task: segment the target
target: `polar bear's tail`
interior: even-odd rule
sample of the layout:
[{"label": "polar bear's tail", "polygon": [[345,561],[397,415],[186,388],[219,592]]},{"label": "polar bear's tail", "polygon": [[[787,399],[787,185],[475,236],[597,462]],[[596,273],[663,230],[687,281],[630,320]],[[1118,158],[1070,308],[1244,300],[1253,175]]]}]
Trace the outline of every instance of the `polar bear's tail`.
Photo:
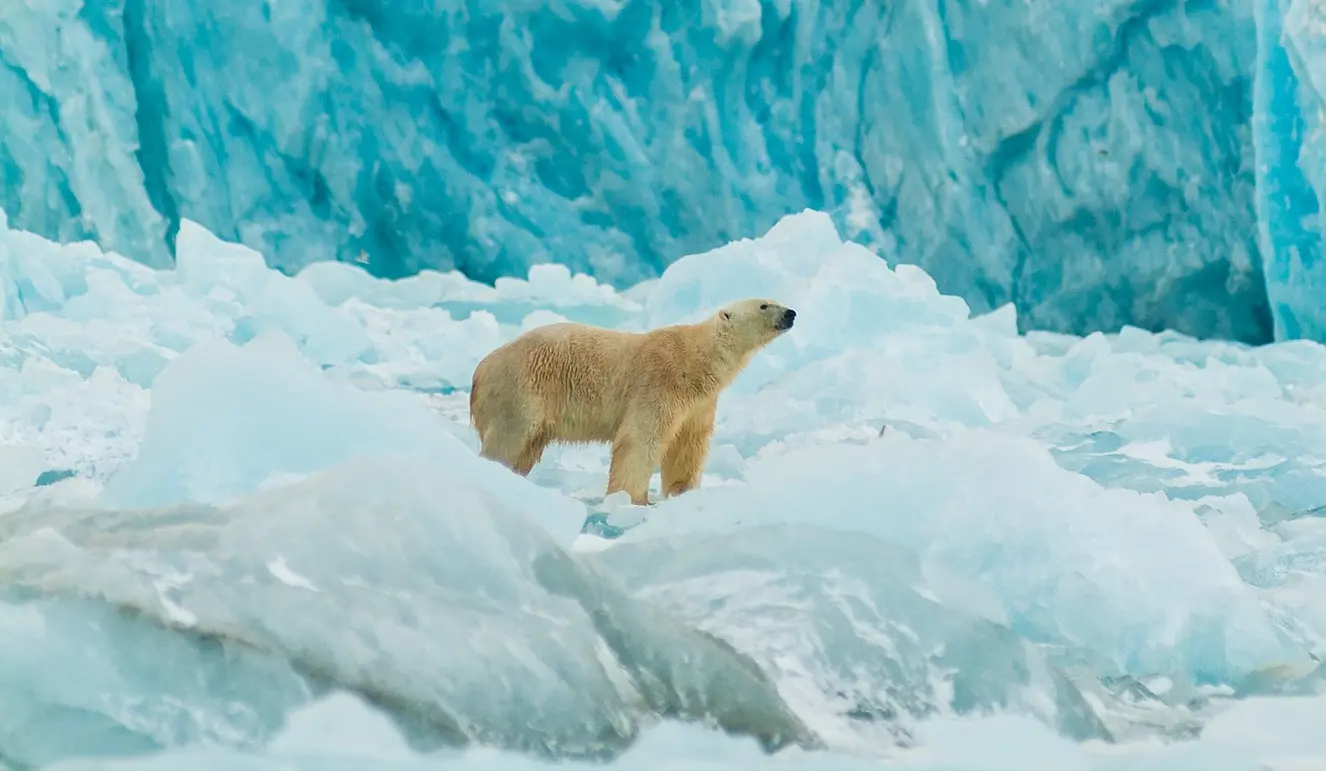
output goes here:
[{"label": "polar bear's tail", "polygon": [[473,381],[469,397],[469,421],[471,426],[481,433],[482,433],[478,424],[478,417],[479,412],[478,408],[480,386],[479,386],[477,374]]},{"label": "polar bear's tail", "polygon": [[484,359],[477,367],[472,377],[471,388],[469,398],[469,421],[482,441],[491,421],[491,413],[485,409],[491,402],[490,396],[487,392],[491,388],[491,384],[485,374],[488,368]]}]

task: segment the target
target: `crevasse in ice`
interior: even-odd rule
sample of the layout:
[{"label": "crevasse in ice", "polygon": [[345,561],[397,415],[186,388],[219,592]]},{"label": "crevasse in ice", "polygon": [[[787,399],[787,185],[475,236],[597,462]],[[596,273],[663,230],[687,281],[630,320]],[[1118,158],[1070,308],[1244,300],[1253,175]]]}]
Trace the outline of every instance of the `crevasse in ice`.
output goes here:
[{"label": "crevasse in ice", "polygon": [[[450,272],[379,281],[353,265],[319,262],[292,278],[265,266],[259,254],[184,221],[179,266],[162,272],[86,243],[58,245],[0,222],[0,442],[7,462],[0,483],[0,761],[16,767],[82,768],[116,759],[132,768],[537,768],[548,757],[605,758],[624,768],[790,765],[967,769],[1259,769],[1277,758],[1326,759],[1309,726],[1321,712],[1316,661],[1326,649],[1326,485],[1326,347],[1300,340],[1258,348],[1127,328],[1117,335],[1019,334],[1013,307],[977,316],[918,267],[892,267],[840,235],[827,213],[787,216],[762,236],[676,260],[660,278],[621,292],[555,265],[487,287]],[[469,375],[481,355],[524,329],[566,318],[634,330],[698,317],[729,298],[774,295],[799,311],[797,327],[760,354],[724,397],[702,488],[644,511],[603,497],[605,447],[554,448],[526,480],[478,458],[465,413]],[[758,746],[786,748],[768,762]]]},{"label": "crevasse in ice", "polygon": [[7,5],[0,13],[0,202],[18,227],[62,240],[87,239],[158,267],[190,250],[177,242],[186,219],[264,252],[272,264],[290,270],[325,259],[363,260],[381,276],[455,267],[477,280],[526,275],[531,264],[554,261],[623,289],[683,256],[763,232],[782,216],[809,207],[829,212],[842,233],[891,261],[918,265],[980,313],[1013,302],[1025,327],[1080,333],[1134,326],[1253,341],[1302,335],[1322,339],[1318,204],[1323,169],[1318,136],[1320,34],[1315,0],[879,2],[807,0],[559,0],[552,2],[321,0],[51,0]]}]

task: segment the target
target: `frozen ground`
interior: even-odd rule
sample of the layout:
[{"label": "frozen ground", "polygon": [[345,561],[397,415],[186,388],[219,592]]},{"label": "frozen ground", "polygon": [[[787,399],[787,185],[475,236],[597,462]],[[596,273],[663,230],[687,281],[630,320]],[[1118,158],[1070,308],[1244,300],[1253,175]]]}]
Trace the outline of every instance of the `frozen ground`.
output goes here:
[{"label": "frozen ground", "polygon": [[[64,246],[0,227],[0,768],[526,768],[552,757],[605,758],[625,768],[1141,769],[1309,769],[1326,763],[1317,661],[1326,644],[1326,347],[1298,341],[1258,349],[1127,329],[1118,336],[1018,335],[1010,307],[975,319],[917,268],[892,269],[862,247],[842,242],[825,214],[788,216],[763,237],[676,261],[659,280],[619,293],[551,266],[488,288],[438,272],[385,283],[342,263],[317,263],[292,280],[266,268],[258,255],[185,222],[177,270],[160,273],[87,244]],[[703,489],[645,510],[602,499],[607,448],[553,449],[527,481],[477,458],[464,407],[470,371],[481,355],[525,328],[563,318],[636,329],[694,318],[729,298],[772,295],[798,310],[798,327],[760,356],[724,398]]]}]

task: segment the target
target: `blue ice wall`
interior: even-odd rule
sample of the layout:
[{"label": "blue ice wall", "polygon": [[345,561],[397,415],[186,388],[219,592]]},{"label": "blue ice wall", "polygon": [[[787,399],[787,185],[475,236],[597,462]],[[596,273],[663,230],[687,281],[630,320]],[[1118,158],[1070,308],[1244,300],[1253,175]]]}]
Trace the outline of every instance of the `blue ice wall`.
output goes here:
[{"label": "blue ice wall", "polygon": [[1278,339],[1308,338],[1326,342],[1326,264],[1322,258],[1321,194],[1326,187],[1326,147],[1321,136],[1320,113],[1326,106],[1321,88],[1326,85],[1326,17],[1316,3],[1285,0],[1256,0],[1259,47],[1253,127],[1257,153],[1259,227],[1268,293]]},{"label": "blue ice wall", "polygon": [[14,225],[61,239],[88,237],[152,264],[168,264],[180,216],[260,249],[285,271],[322,259],[361,260],[380,276],[451,266],[485,281],[552,259],[620,285],[655,275],[671,260],[767,229],[781,214],[809,207],[831,211],[844,234],[873,246],[885,259],[919,264],[979,311],[1014,301],[1024,326],[1078,332],[1134,325],[1256,341],[1270,338],[1272,324],[1260,253],[1266,247],[1279,269],[1279,242],[1258,244],[1252,86],[1260,62],[1251,0],[210,0],[44,0],[0,9],[0,202]]}]

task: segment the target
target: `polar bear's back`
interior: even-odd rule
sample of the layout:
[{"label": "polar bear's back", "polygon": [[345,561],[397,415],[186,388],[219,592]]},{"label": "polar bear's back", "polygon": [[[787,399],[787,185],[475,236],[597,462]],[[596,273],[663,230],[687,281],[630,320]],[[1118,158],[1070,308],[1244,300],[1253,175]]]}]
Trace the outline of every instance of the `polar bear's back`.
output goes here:
[{"label": "polar bear's back", "polygon": [[490,353],[476,368],[471,397],[472,414],[479,412],[482,402],[490,409],[513,412],[544,423],[564,442],[610,442],[620,421],[631,363],[644,335],[567,322],[543,326],[530,331]]}]

